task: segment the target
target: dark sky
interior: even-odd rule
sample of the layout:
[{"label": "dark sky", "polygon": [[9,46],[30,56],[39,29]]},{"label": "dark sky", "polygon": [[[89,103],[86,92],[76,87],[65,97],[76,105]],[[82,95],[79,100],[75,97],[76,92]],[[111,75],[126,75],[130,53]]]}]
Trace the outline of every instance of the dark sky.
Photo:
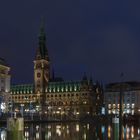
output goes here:
[{"label": "dark sky", "polygon": [[46,23],[47,45],[51,62],[51,67],[54,67],[56,75],[64,77],[67,80],[81,80],[82,77],[85,71],[88,77],[92,74],[93,80],[100,80],[105,83],[119,81],[121,72],[124,72],[124,80],[140,80],[140,7],[140,0],[116,0],[118,1],[110,0],[4,0],[0,2],[0,56],[6,59],[11,67],[12,83],[32,83],[33,79],[33,61],[38,42],[38,36],[41,19],[43,15]]}]

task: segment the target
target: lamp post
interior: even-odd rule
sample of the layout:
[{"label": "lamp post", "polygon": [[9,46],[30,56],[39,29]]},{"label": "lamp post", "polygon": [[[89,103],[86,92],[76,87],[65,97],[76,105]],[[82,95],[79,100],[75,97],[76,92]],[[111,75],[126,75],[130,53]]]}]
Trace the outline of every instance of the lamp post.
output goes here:
[{"label": "lamp post", "polygon": [[23,114],[24,110],[24,104],[21,104],[21,114],[22,118],[23,116],[24,112]]},{"label": "lamp post", "polygon": [[123,86],[122,88],[123,84],[123,78],[124,74],[122,73],[121,72],[120,79],[121,77],[120,90],[120,105],[119,118],[119,140],[122,140],[122,126],[123,120],[122,122],[123,114],[123,103],[124,101],[123,96],[124,98],[123,93]]}]

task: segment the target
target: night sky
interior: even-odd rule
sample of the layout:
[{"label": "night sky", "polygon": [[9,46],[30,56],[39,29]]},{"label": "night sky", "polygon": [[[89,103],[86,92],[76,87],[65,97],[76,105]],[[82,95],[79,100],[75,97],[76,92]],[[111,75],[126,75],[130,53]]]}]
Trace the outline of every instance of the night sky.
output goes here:
[{"label": "night sky", "polygon": [[12,83],[18,84],[19,83],[33,83],[33,61],[38,43],[38,35],[42,16],[45,18],[47,40],[46,42],[52,67],[54,67],[56,76],[61,76],[66,80],[81,80],[85,71],[88,77],[92,76],[94,81],[98,80],[104,83],[120,81],[120,73],[124,72],[124,80],[140,80],[140,7],[140,0],[119,0],[115,1],[111,0],[105,1],[107,0],[4,0],[0,2],[0,57],[4,57],[11,67]]}]

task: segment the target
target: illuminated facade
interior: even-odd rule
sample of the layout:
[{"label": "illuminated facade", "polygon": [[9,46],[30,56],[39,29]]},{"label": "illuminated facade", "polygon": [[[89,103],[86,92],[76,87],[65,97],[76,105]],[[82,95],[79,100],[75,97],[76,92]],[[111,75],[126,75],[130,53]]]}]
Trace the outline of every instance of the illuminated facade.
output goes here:
[{"label": "illuminated facade", "polygon": [[5,60],[1,58],[0,59],[0,113],[3,112],[7,112],[8,110],[8,103],[9,103],[11,99],[10,94],[10,73],[9,75],[10,68],[7,64]]},{"label": "illuminated facade", "polygon": [[119,114],[119,110],[120,104],[119,106],[120,98],[120,91],[123,95],[123,113],[125,114],[129,114],[133,115],[136,114],[140,114],[140,82],[125,82],[121,83],[112,83],[107,85],[106,87],[104,100],[106,107],[108,115],[109,114]]},{"label": "illuminated facade", "polygon": [[34,82],[33,84],[21,85],[13,85],[11,88],[12,101],[13,101],[15,108],[16,111],[20,111],[20,107],[23,106],[25,112],[29,112],[31,110],[35,113],[39,112],[48,118],[53,119],[77,119],[82,118],[88,116],[92,116],[100,113],[100,107],[102,103],[102,91],[100,85],[101,84],[95,83],[93,85],[92,79],[87,79],[86,75],[85,74],[81,81],[70,81],[68,82],[64,81],[60,78],[51,77],[50,74],[50,62],[45,42],[46,42],[46,38],[44,30],[44,26],[42,24],[39,36],[39,41],[34,61]]}]

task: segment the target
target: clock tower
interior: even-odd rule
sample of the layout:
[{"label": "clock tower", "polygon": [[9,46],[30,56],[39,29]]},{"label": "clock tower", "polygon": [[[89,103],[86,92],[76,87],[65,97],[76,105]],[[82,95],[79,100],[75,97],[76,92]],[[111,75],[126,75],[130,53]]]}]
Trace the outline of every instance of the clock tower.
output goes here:
[{"label": "clock tower", "polygon": [[44,93],[46,88],[48,84],[49,78],[49,62],[48,51],[46,47],[46,38],[44,26],[44,22],[42,22],[38,39],[38,45],[34,61],[34,82],[35,94],[37,94]]}]

